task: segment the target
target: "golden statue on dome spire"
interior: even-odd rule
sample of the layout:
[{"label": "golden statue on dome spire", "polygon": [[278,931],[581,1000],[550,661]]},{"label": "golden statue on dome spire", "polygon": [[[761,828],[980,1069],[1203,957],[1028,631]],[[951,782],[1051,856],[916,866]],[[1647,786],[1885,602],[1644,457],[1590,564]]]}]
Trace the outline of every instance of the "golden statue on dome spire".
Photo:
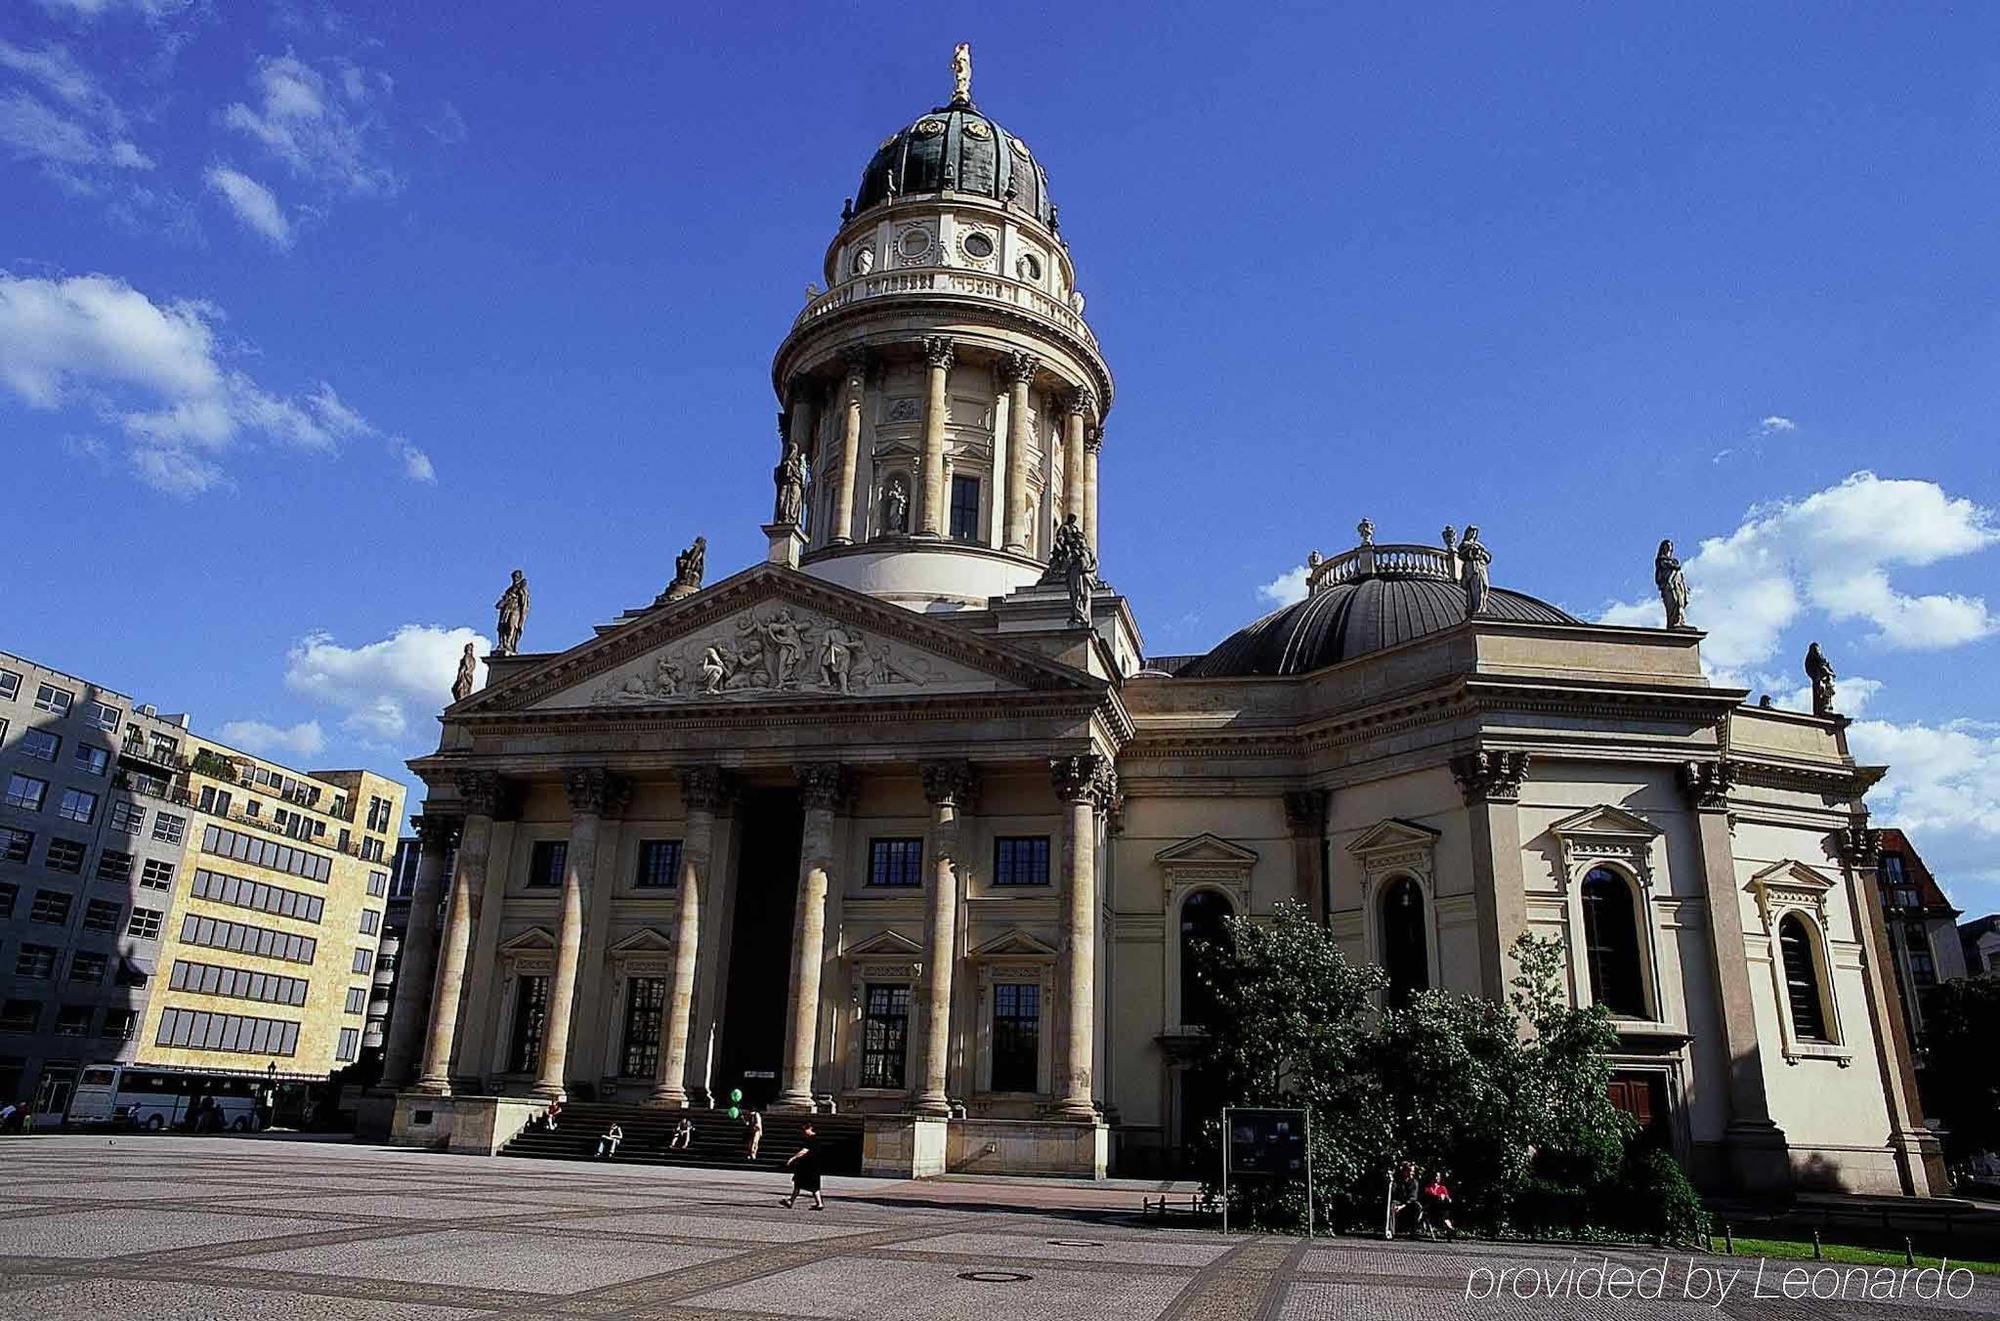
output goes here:
[{"label": "golden statue on dome spire", "polygon": [[955,83],[952,105],[971,105],[970,86],[972,69],[969,42],[956,43],[951,61],[951,67]]}]

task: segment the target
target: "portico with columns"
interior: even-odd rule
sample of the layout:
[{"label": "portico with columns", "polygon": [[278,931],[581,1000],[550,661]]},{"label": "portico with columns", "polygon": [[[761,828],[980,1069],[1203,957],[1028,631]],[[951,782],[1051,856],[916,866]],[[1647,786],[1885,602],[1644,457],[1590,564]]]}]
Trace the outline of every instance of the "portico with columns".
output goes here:
[{"label": "portico with columns", "polygon": [[[1763,1194],[1811,1184],[1890,1193],[1943,1187],[1872,924],[1866,793],[1882,772],[1853,761],[1842,716],[1758,707],[1703,674],[1700,631],[1593,625],[1535,597],[1467,577],[1488,564],[1455,539],[1378,545],[1368,519],[1349,551],[1308,555],[1306,594],[1197,655],[1149,656],[1100,539],[1099,462],[1115,385],[1090,327],[1040,158],[961,92],[893,132],[871,158],[772,366],[781,453],[768,559],[695,589],[678,587],[553,650],[489,657],[487,687],[445,708],[438,750],[410,764],[427,788],[407,962],[386,1059],[399,1141],[431,1143],[468,1124],[487,1149],[559,1096],[670,1112],[725,1105],[733,1094],[773,1114],[863,1116],[865,1168],[878,1173],[1188,1174],[1217,1100],[1185,1067],[1208,1026],[1190,950],[1234,916],[1262,920],[1295,903],[1407,996],[1433,987],[1503,1000],[1523,933],[1563,941],[1571,998],[1608,1007],[1618,1030],[1614,1096],[1708,1188]],[[1049,562],[1065,521],[1104,568]],[[415,924],[440,912],[434,957]]]}]

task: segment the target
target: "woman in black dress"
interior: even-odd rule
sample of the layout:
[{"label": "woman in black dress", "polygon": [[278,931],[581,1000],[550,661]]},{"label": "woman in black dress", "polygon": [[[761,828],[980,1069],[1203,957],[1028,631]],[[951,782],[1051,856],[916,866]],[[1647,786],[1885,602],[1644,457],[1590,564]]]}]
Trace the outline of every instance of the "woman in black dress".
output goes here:
[{"label": "woman in black dress", "polygon": [[812,1210],[824,1210],[821,1192],[821,1175],[816,1130],[808,1124],[803,1131],[804,1145],[786,1161],[786,1166],[792,1170],[793,1190],[791,1195],[780,1200],[783,1206],[792,1207],[801,1193],[810,1193],[813,1199]]}]

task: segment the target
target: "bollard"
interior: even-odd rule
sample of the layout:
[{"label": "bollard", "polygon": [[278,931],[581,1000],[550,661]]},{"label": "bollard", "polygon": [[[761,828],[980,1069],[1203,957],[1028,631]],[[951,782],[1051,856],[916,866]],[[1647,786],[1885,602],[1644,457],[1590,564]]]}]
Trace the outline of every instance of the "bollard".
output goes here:
[{"label": "bollard", "polygon": [[1726,1221],[1724,1225],[1724,1249],[1725,1255],[1734,1255],[1733,1238],[1731,1227]]},{"label": "bollard", "polygon": [[1905,1235],[1905,1247],[1906,1265],[1914,1266],[1916,1263],[1911,1237]]},{"label": "bollard", "polygon": [[1823,1260],[1821,1237],[1819,1229],[1814,1227],[1812,1234],[1813,1260],[1817,1261]]}]

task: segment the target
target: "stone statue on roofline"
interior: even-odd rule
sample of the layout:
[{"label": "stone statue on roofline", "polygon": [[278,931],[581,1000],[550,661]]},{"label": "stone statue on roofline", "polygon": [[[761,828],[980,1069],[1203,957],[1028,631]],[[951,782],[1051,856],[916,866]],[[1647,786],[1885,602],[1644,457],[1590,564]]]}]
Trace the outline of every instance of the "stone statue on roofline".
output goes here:
[{"label": "stone statue on roofline", "polygon": [[796,527],[802,521],[804,494],[807,475],[804,458],[797,445],[787,439],[784,445],[780,462],[772,473],[776,490],[773,524]]},{"label": "stone statue on roofline", "polygon": [[675,558],[675,577],[656,604],[680,600],[701,590],[705,569],[706,538],[698,535],[690,546]]},{"label": "stone statue on roofline", "polygon": [[1655,563],[1655,580],[1665,608],[1666,627],[1670,629],[1687,629],[1686,610],[1690,595],[1680,559],[1675,555],[1672,541],[1667,539],[1660,542]]},{"label": "stone statue on roofline", "polygon": [[1813,641],[1809,645],[1804,661],[1804,670],[1811,683],[1814,715],[1824,717],[1834,715],[1835,685],[1836,673],[1817,641]]},{"label": "stone statue on roofline", "polygon": [[451,691],[453,702],[463,701],[475,691],[477,670],[476,643],[467,641],[460,658]]},{"label": "stone statue on roofline", "polygon": [[1097,559],[1082,532],[1075,514],[1068,514],[1053,533],[1048,566],[1037,585],[1063,584],[1068,592],[1072,625],[1086,627],[1091,625],[1091,593],[1096,584]]},{"label": "stone statue on roofline", "polygon": [[1480,540],[1478,526],[1468,525],[1459,543],[1457,552],[1460,564],[1460,580],[1464,591],[1467,617],[1475,617],[1485,612],[1490,593],[1489,568],[1492,556]]},{"label": "stone statue on roofline", "polygon": [[517,568],[512,573],[511,582],[495,605],[498,615],[496,632],[498,640],[493,655],[505,657],[517,654],[521,637],[530,605],[529,587],[523,571]]}]

